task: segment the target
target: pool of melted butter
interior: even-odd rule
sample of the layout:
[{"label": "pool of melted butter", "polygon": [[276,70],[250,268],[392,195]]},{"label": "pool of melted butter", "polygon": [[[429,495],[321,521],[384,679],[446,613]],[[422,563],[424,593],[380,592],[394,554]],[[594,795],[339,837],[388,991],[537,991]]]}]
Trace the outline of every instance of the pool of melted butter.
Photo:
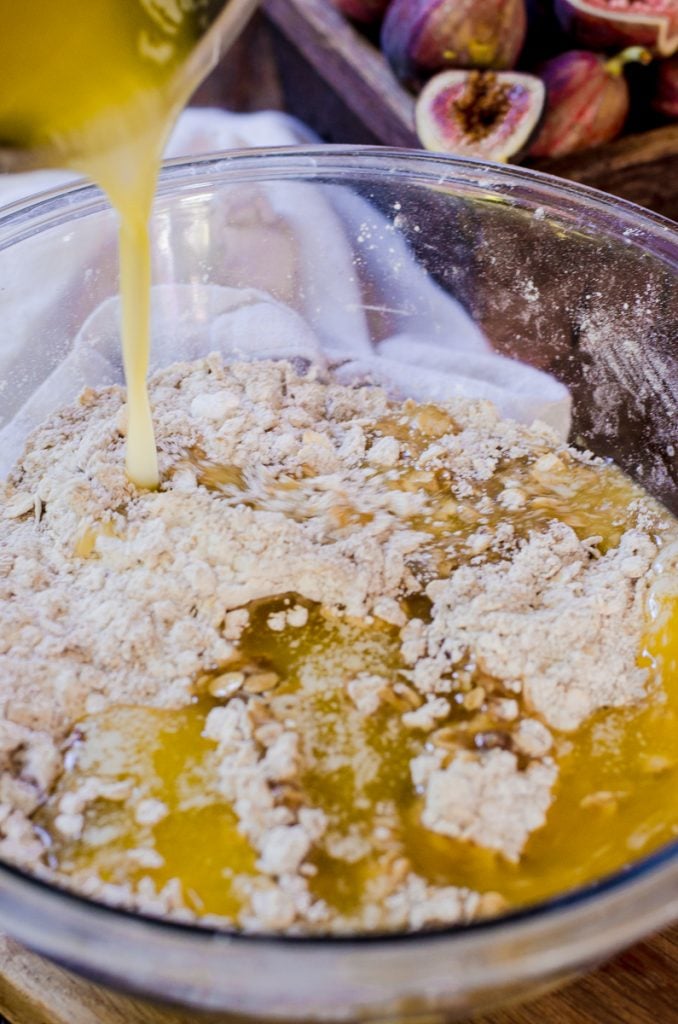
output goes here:
[{"label": "pool of melted butter", "polygon": [[[575,733],[555,736],[559,775],[546,825],[532,834],[518,864],[510,863],[494,852],[432,833],[418,825],[421,799],[410,782],[409,763],[427,740],[423,733],[406,729],[399,718],[408,701],[400,697],[365,719],[346,696],[345,683],[359,671],[387,674],[399,668],[399,630],[378,620],[367,623],[335,618],[307,602],[308,624],[275,632],[266,627],[269,614],[298,602],[296,595],[282,595],[251,607],[250,623],[239,644],[240,661],[279,674],[276,698],[284,700],[300,734],[306,767],[297,797],[326,811],[333,835],[348,832],[367,840],[367,852],[350,864],[321,846],[311,859],[316,871],[310,887],[340,913],[349,915],[360,907],[368,880],[383,869],[383,852],[369,840],[385,824],[414,871],[431,882],[499,893],[510,907],[528,904],[605,876],[676,837],[678,825],[678,600],[665,600],[638,656],[649,672],[646,700],[634,709],[600,711]],[[134,882],[148,875],[158,887],[179,878],[187,905],[198,913],[235,917],[241,905],[232,879],[256,872],[256,855],[238,829],[234,811],[216,795],[216,744],[202,735],[208,712],[224,700],[209,695],[209,675],[197,682],[194,703],[178,711],[118,706],[88,717],[77,726],[68,768],[37,820],[51,838],[50,863],[67,877],[94,869],[108,882]],[[570,462],[545,476],[535,471],[534,459],[512,460],[482,486],[493,498],[509,484],[523,489],[529,500],[515,512],[495,509],[479,523],[489,529],[507,518],[521,536],[557,518],[572,526],[581,538],[599,535],[601,550],[615,545],[632,520],[628,504],[644,493],[614,467]],[[404,468],[383,472],[386,487],[425,489],[430,497],[428,512],[410,522],[431,535],[427,557],[413,568],[423,581],[448,572],[464,561],[462,541],[479,527],[476,503],[451,500],[447,473],[413,470],[411,462],[436,433],[450,430],[450,418],[432,406],[376,424],[373,437],[392,433],[404,443]],[[78,841],[63,839],[53,825],[58,798],[91,774],[110,781],[128,780],[136,800],[98,800],[87,810],[85,831]],[[450,715],[444,724],[458,746],[478,746],[496,727],[484,706],[467,711],[462,697],[479,680],[475,677],[450,696]],[[138,824],[131,809],[138,797],[161,799],[169,811],[156,825]],[[203,466],[205,486],[226,490],[243,485],[241,475],[231,467]],[[135,864],[129,853],[140,848],[155,850],[157,865]],[[426,598],[414,596],[402,605],[410,616],[427,614]],[[481,679],[490,694],[493,680]],[[82,553],[92,552],[88,536]]]}]

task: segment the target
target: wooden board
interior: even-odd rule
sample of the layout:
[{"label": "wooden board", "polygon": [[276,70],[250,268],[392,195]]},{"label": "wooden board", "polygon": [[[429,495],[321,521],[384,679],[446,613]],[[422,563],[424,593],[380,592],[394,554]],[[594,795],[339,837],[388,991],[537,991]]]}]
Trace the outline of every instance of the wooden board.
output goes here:
[{"label": "wooden board", "polygon": [[[524,1005],[501,1010],[474,1020],[474,1024],[676,1024],[678,1020],[678,931],[678,927],[624,952],[609,964],[561,990]],[[11,1024],[200,1024],[234,1024],[236,1017],[165,1008],[107,990],[78,978],[26,951],[11,940],[0,936],[0,1011]]]},{"label": "wooden board", "polygon": [[[265,0],[264,12],[278,30],[273,43],[286,107],[331,142],[358,143],[379,143],[390,146],[419,146],[414,130],[413,97],[399,85],[382,53],[325,0]],[[620,139],[612,143],[569,157],[533,162],[539,169],[616,194],[678,220],[678,125],[670,125]]]}]

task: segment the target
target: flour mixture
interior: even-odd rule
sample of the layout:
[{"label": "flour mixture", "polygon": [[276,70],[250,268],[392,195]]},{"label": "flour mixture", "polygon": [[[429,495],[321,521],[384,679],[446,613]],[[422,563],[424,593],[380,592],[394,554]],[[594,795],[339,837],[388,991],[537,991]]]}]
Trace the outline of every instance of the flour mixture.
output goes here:
[{"label": "flour mixture", "polygon": [[0,497],[3,528],[0,543],[0,856],[88,896],[154,913],[260,931],[345,933],[466,921],[550,895],[611,871],[675,836],[678,817],[675,735],[678,699],[668,600],[652,602],[659,559],[670,574],[678,530],[672,517],[613,467],[563,444],[547,427],[501,420],[489,403],[456,400],[441,406],[391,402],[380,388],[344,386],[286,362],[225,365],[214,356],[165,369],[150,380],[161,482],[159,491],[138,491],[124,473],[127,414],[122,388],[90,390],[35,431]]}]

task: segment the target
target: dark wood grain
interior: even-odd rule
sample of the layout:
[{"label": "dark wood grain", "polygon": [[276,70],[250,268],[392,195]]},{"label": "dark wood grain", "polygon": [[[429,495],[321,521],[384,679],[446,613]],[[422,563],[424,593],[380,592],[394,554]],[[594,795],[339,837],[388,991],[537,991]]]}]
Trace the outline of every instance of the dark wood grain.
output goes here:
[{"label": "dark wood grain", "polygon": [[532,162],[531,166],[549,173],[605,190],[674,219],[678,219],[678,123],[638,134],[626,136],[604,146],[567,157]]},{"label": "dark wood grain", "polygon": [[[266,0],[264,8],[266,13],[320,78],[324,80],[375,137],[384,144],[395,146],[417,146],[414,122],[412,97],[398,83],[380,52],[325,0]],[[289,110],[308,121],[310,116],[303,110]]]},{"label": "dark wood grain", "polygon": [[215,69],[197,89],[190,101],[192,106],[211,106],[246,113],[269,109],[282,110],[286,106],[278,71],[271,26],[261,13],[256,13]]}]

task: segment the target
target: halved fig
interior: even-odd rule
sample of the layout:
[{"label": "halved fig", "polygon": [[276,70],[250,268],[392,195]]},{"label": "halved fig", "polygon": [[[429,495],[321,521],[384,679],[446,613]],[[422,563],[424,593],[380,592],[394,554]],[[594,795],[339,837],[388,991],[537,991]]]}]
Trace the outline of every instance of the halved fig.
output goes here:
[{"label": "halved fig", "polygon": [[659,56],[670,56],[678,50],[678,3],[674,0],[555,0],[556,13],[562,25],[578,45],[594,49],[608,49],[636,45],[648,48]]},{"label": "halved fig", "polygon": [[608,59],[601,55],[579,50],[569,51],[547,61],[538,71],[546,87],[546,105],[544,118],[538,133],[529,150],[529,155],[536,157],[554,157],[574,153],[610,141],[620,134],[629,111],[629,91],[623,72],[625,64],[634,60],[644,62],[651,60],[651,53],[639,47],[631,47],[615,57]]},{"label": "halved fig", "polygon": [[545,88],[539,78],[525,73],[509,72],[451,70],[437,74],[427,83],[418,99],[415,111],[418,136],[423,146],[431,150],[504,162],[517,155],[526,147],[540,120],[545,99]]},{"label": "halved fig", "polygon": [[388,5],[389,0],[332,0],[333,5],[347,17],[354,21],[366,24],[370,24],[379,21],[383,15]]},{"label": "halved fig", "polygon": [[653,102],[653,108],[666,117],[678,120],[678,54],[672,58],[661,62],[658,68],[657,86]]},{"label": "halved fig", "polygon": [[525,0],[392,0],[382,26],[381,47],[397,74],[405,80],[414,80],[419,76],[448,67],[503,69],[513,67],[523,46],[527,24]]}]

